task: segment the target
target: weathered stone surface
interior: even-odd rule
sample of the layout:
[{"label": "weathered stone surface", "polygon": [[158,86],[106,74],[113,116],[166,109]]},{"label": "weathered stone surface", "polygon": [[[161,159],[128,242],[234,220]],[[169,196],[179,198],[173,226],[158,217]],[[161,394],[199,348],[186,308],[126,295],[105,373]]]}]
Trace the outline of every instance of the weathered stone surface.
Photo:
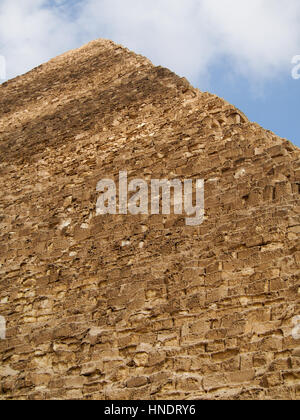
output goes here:
[{"label": "weathered stone surface", "polygon": [[[168,70],[155,67],[146,59],[108,41],[100,40],[56,58],[32,71],[0,86],[0,313],[7,321],[6,340],[0,340],[0,399],[194,399],[258,399],[300,398],[299,340],[292,336],[294,317],[300,314],[299,296],[300,156],[298,147],[251,122],[238,110],[222,99],[208,93],[202,93]],[[197,228],[185,226],[183,216],[96,216],[96,185],[101,178],[117,178],[120,170],[126,169],[130,178],[205,179],[205,222]]]}]

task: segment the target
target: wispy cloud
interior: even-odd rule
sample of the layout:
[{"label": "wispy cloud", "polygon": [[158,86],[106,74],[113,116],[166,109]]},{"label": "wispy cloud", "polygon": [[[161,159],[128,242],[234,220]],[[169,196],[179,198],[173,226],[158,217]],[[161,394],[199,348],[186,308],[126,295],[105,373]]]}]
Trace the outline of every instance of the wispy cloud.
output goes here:
[{"label": "wispy cloud", "polygon": [[285,2],[278,0],[203,0],[151,0],[84,0],[75,2],[60,0],[53,1],[37,0],[2,0],[0,6],[0,54],[6,57],[8,77],[22,73],[58,54],[66,50],[77,47],[90,40],[101,37],[109,38],[147,56],[156,64],[161,64],[194,81],[206,78],[212,65],[221,65],[224,59],[230,62],[230,71],[247,76],[252,80],[268,80],[285,72],[289,75],[291,58],[300,52],[300,2],[296,0]]},{"label": "wispy cloud", "polygon": [[50,7],[46,1],[42,0],[1,0],[0,7],[0,54],[6,57],[7,71],[7,76],[11,77],[25,72],[69,48],[75,47],[78,41],[77,36],[78,32],[74,21],[73,22],[56,7]]}]

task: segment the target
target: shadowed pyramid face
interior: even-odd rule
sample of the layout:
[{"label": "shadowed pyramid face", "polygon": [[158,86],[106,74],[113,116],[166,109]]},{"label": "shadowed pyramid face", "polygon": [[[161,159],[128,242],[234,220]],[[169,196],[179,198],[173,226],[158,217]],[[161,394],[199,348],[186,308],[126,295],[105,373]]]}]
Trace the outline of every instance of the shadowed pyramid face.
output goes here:
[{"label": "shadowed pyramid face", "polygon": [[[297,398],[297,350],[299,343],[293,322],[299,313],[299,149],[249,121],[238,109],[216,96],[198,91],[169,70],[155,67],[146,59],[108,41],[100,40],[56,58],[27,74],[3,84],[0,88],[0,210],[0,313],[7,322],[6,339],[0,342],[2,398],[162,399],[225,398]],[[110,180],[120,192],[120,171],[128,175],[128,202],[132,201],[131,181],[142,180],[149,186],[152,180],[185,181],[203,180],[205,187],[205,215],[200,226],[186,226],[186,215],[173,210],[167,215],[164,211],[108,214],[97,213],[99,180]],[[174,208],[181,203],[174,197]]]}]

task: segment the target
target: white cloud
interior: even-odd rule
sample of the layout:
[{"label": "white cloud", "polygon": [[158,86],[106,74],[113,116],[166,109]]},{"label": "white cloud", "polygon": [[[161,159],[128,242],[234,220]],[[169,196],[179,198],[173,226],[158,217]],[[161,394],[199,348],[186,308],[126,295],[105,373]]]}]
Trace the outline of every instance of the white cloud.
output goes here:
[{"label": "white cloud", "polygon": [[290,59],[300,47],[300,4],[297,0],[293,0],[285,3],[279,0],[253,0],[245,2],[238,2],[234,0],[204,0],[203,3],[206,16],[216,30],[217,40],[220,50],[225,54],[232,57],[236,66],[240,71],[264,78],[286,69],[289,65]]},{"label": "white cloud", "polygon": [[71,47],[74,47],[76,42],[76,31],[73,23],[56,13],[54,9],[46,8],[44,0],[1,0],[0,7],[0,54],[6,58],[7,72],[8,78],[25,72]]},{"label": "white cloud", "polygon": [[[300,2],[296,0],[285,2],[278,0],[181,0],[94,0],[83,0],[79,3],[81,12],[74,16],[66,12],[66,6],[74,3],[61,0],[49,2],[42,0],[2,0],[0,7],[0,53],[6,57],[8,76],[12,77],[29,69],[68,49],[77,47],[89,40],[101,37],[110,38],[150,58],[156,65],[160,64],[168,67],[193,81],[206,78],[212,65],[222,65],[223,58],[230,62],[232,71],[246,75],[251,79],[263,81],[285,72],[289,78],[291,57],[300,53]],[[57,7],[46,7],[47,3],[51,4],[55,3]]]}]

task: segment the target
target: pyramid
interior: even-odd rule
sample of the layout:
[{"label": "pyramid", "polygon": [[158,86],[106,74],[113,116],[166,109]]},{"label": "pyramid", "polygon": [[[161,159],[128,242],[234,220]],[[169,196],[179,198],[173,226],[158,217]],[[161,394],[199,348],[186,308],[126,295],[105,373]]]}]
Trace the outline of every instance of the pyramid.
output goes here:
[{"label": "pyramid", "polygon": [[[167,69],[153,66],[149,60],[107,40],[98,40],[60,56],[0,86],[0,315],[5,327],[0,340],[0,399],[104,399],[108,400],[255,399],[300,399],[300,306],[299,302],[300,162],[299,148],[252,122],[238,109],[215,95],[201,92]],[[110,179],[118,185],[121,171],[128,173],[128,180],[203,180],[205,201],[202,224],[188,227],[185,214],[100,214],[96,212],[99,180]]]}]

